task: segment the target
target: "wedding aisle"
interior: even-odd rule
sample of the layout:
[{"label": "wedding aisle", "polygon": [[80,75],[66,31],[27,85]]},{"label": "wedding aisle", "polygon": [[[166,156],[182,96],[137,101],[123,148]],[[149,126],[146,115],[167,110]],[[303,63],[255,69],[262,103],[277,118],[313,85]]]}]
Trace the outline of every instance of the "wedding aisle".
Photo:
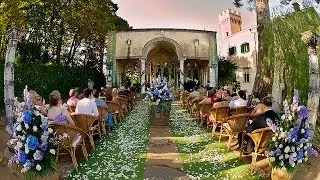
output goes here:
[{"label": "wedding aisle", "polygon": [[250,174],[250,165],[243,163],[233,151],[228,151],[225,142],[218,143],[218,140],[209,133],[204,128],[200,127],[198,123],[192,119],[191,115],[180,106],[173,106],[171,111],[170,120],[170,127],[173,139],[177,145],[180,156],[180,160],[183,165],[182,170],[188,175],[190,179],[232,179],[236,180],[245,179],[247,180],[264,179],[257,174]]},{"label": "wedding aisle", "polygon": [[74,172],[67,178],[70,179],[121,179],[143,179],[143,174],[148,138],[149,116],[148,105],[144,102],[139,101],[133,109],[123,121],[123,122],[97,143],[96,148],[89,155],[89,160],[81,163],[79,167],[79,172]]}]

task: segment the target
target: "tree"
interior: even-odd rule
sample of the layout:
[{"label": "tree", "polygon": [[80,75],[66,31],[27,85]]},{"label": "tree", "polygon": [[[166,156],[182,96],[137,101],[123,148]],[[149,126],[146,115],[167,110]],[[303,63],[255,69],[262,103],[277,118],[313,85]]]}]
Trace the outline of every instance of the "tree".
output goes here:
[{"label": "tree", "polygon": [[[259,92],[262,96],[262,97],[268,93],[267,91],[270,91],[270,86],[269,81],[265,81],[265,72],[263,72],[262,66],[262,62],[264,55],[264,47],[262,41],[264,37],[264,30],[266,22],[270,19],[269,4],[269,0],[248,0],[249,10],[255,10],[256,12],[257,22],[258,44],[258,53],[256,65],[257,72],[254,83],[253,92]],[[234,0],[234,5],[239,8],[243,6],[243,1],[241,0]],[[288,5],[294,1],[292,0],[282,0],[279,2],[284,5]],[[314,0],[318,3],[320,3],[320,0]],[[306,3],[308,2],[303,2]]]},{"label": "tree", "polygon": [[237,66],[235,63],[229,60],[224,57],[218,57],[218,74],[219,72],[218,78],[218,82],[219,86],[222,86],[231,85],[237,82],[236,79],[236,71],[238,67]]}]

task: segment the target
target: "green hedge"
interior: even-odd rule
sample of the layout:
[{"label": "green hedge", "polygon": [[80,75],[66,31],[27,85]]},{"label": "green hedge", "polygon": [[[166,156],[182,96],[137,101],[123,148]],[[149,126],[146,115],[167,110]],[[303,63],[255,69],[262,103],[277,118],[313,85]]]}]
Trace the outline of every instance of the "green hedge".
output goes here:
[{"label": "green hedge", "polygon": [[[63,97],[67,97],[70,89],[77,87],[81,89],[86,88],[87,86],[88,79],[92,79],[95,83],[96,88],[98,88],[105,85],[105,79],[103,74],[94,69],[90,69],[82,67],[70,67],[62,65],[52,64],[48,65],[30,64],[16,64],[14,69],[15,73],[15,96],[22,97],[24,87],[26,84],[30,88],[35,90],[42,96],[47,100],[49,94],[54,90],[59,90]],[[4,60],[1,60],[1,66],[0,70],[1,74],[0,83],[3,84],[4,66]],[[4,100],[4,87],[0,91],[0,98]],[[4,101],[1,101],[0,106],[2,109],[4,106]]]}]

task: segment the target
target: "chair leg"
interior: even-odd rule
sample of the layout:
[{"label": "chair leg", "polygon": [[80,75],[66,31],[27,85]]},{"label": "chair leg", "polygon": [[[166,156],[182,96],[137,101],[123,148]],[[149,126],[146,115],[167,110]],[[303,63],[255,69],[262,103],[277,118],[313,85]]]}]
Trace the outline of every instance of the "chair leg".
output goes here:
[{"label": "chair leg", "polygon": [[89,137],[90,143],[94,150],[95,150],[95,146],[93,138],[93,136],[92,132],[89,132]]},{"label": "chair leg", "polygon": [[57,164],[59,156],[60,150],[59,144],[56,151],[56,153],[55,164]]},{"label": "chair leg", "polygon": [[214,121],[212,125],[212,135],[214,135],[216,130],[217,125],[218,124]]},{"label": "chair leg", "polygon": [[221,123],[221,125],[219,137],[219,144],[221,141],[223,129],[223,123]]},{"label": "chair leg", "polygon": [[228,148],[229,151],[231,144],[233,136],[233,134],[230,134],[228,142],[228,146],[227,144]]},{"label": "chair leg", "polygon": [[88,160],[88,156],[85,143],[84,139],[81,140],[83,141],[81,147],[82,145],[82,148],[83,154],[86,159],[87,160]]},{"label": "chair leg", "polygon": [[78,173],[78,168],[77,161],[75,155],[75,148],[71,148],[70,151],[71,156],[73,165],[74,165],[74,167]]},{"label": "chair leg", "polygon": [[256,151],[252,153],[252,158],[251,169],[251,173],[253,173],[255,168],[255,164],[257,159],[257,153],[258,155],[257,150],[254,150]]}]

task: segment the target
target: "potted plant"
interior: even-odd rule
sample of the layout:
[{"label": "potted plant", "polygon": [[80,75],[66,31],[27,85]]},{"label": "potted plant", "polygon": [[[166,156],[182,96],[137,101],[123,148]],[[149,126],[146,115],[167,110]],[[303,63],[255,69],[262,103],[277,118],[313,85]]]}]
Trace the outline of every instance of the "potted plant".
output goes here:
[{"label": "potted plant", "polygon": [[159,78],[155,81],[153,81],[152,86],[147,92],[147,98],[149,102],[150,107],[149,109],[151,124],[154,125],[167,125],[169,124],[169,120],[171,107],[171,103],[174,99],[174,98],[170,89],[168,89],[166,81]]},{"label": "potted plant", "polygon": [[[310,155],[317,155],[317,151],[314,149],[312,147],[310,135],[310,130],[308,122],[308,111],[306,107],[299,104],[299,94],[297,90],[295,90],[292,104],[290,107],[285,99],[283,103],[284,113],[281,117],[281,119],[278,124],[268,124],[273,128],[274,134],[269,144],[269,149],[268,153],[270,158],[270,162],[272,167],[271,179],[291,179],[292,173],[297,166],[303,163],[307,162]],[[267,124],[272,122],[267,120]]]}]

